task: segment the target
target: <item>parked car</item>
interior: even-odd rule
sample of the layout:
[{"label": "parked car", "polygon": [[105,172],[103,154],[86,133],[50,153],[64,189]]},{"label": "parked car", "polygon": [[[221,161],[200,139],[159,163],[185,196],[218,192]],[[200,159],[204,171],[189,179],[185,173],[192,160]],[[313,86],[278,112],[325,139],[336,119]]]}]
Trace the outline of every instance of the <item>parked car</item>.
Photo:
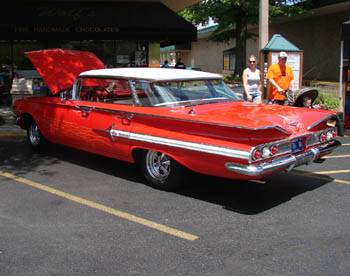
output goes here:
[{"label": "parked car", "polygon": [[13,107],[20,126],[27,131],[29,143],[34,150],[41,149],[47,141],[64,145],[129,162],[140,164],[141,170],[150,186],[166,190],[174,190],[181,185],[186,169],[199,173],[234,179],[255,180],[283,171],[289,171],[298,166],[318,160],[341,145],[336,139],[337,133],[337,112],[286,106],[259,104],[241,101],[237,95],[224,84],[221,75],[198,71],[154,68],[124,68],[106,69],[101,61],[92,53],[80,51],[53,49],[26,53],[53,94],[46,97],[34,97],[17,100]]},{"label": "parked car", "polygon": [[15,70],[11,88],[10,93],[13,101],[27,97],[38,96],[49,96],[49,91],[38,72],[35,70]]}]

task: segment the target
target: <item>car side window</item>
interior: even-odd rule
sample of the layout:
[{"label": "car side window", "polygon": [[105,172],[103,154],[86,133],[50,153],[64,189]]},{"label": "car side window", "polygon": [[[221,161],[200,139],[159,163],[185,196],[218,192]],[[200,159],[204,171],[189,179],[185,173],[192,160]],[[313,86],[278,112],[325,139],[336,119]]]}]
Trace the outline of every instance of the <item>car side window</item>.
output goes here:
[{"label": "car side window", "polygon": [[100,78],[84,78],[78,83],[77,88],[77,98],[82,101],[96,102],[100,102],[118,104],[132,105],[134,104],[132,96],[132,93],[127,80],[110,79]]}]

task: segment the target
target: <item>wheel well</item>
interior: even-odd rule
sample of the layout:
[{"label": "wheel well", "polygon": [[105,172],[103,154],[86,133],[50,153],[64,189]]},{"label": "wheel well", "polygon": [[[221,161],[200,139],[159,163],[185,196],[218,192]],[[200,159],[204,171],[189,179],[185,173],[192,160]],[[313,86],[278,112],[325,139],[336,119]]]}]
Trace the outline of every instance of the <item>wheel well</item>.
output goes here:
[{"label": "wheel well", "polygon": [[135,148],[132,150],[132,154],[133,160],[134,160],[136,164],[140,164],[140,160],[141,160],[143,153],[148,149],[139,148]]},{"label": "wheel well", "polygon": [[142,159],[143,154],[149,150],[153,150],[162,152],[164,153],[173,159],[177,162],[181,164],[182,166],[187,167],[182,160],[177,158],[171,154],[166,151],[158,150],[154,149],[142,148],[135,148],[133,149],[132,150],[132,157],[133,159],[136,164],[140,164],[140,162]]},{"label": "wheel well", "polygon": [[28,129],[30,125],[30,123],[34,120],[32,116],[28,113],[22,113],[21,116],[22,121],[22,125],[24,129]]}]

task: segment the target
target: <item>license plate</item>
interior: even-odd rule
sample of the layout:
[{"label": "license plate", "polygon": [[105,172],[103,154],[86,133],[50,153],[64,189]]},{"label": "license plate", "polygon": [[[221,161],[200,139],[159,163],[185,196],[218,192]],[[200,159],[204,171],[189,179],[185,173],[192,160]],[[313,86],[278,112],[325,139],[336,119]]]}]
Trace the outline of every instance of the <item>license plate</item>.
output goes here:
[{"label": "license plate", "polygon": [[297,140],[297,141],[292,142],[291,146],[291,150],[293,153],[298,151],[302,151],[303,149],[303,145],[301,140]]}]

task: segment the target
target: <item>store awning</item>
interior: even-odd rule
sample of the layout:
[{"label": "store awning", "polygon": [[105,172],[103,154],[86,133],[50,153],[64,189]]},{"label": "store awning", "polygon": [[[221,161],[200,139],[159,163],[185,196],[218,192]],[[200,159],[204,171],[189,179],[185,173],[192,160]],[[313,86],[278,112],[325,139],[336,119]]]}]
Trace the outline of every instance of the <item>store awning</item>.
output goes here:
[{"label": "store awning", "polygon": [[342,27],[341,40],[350,40],[350,21],[349,21],[342,23]]},{"label": "store awning", "polygon": [[2,11],[6,13],[6,17],[12,20],[1,20],[0,25],[0,31],[2,39],[44,39],[91,40],[99,39],[112,40],[134,40],[159,41],[165,45],[197,40],[197,31],[195,27],[160,2],[102,2],[96,1],[82,2],[35,2],[29,1],[14,5],[7,0],[2,7]]},{"label": "store awning", "polygon": [[346,60],[350,60],[350,21],[347,21],[342,24],[341,40],[343,41],[343,59]]}]

